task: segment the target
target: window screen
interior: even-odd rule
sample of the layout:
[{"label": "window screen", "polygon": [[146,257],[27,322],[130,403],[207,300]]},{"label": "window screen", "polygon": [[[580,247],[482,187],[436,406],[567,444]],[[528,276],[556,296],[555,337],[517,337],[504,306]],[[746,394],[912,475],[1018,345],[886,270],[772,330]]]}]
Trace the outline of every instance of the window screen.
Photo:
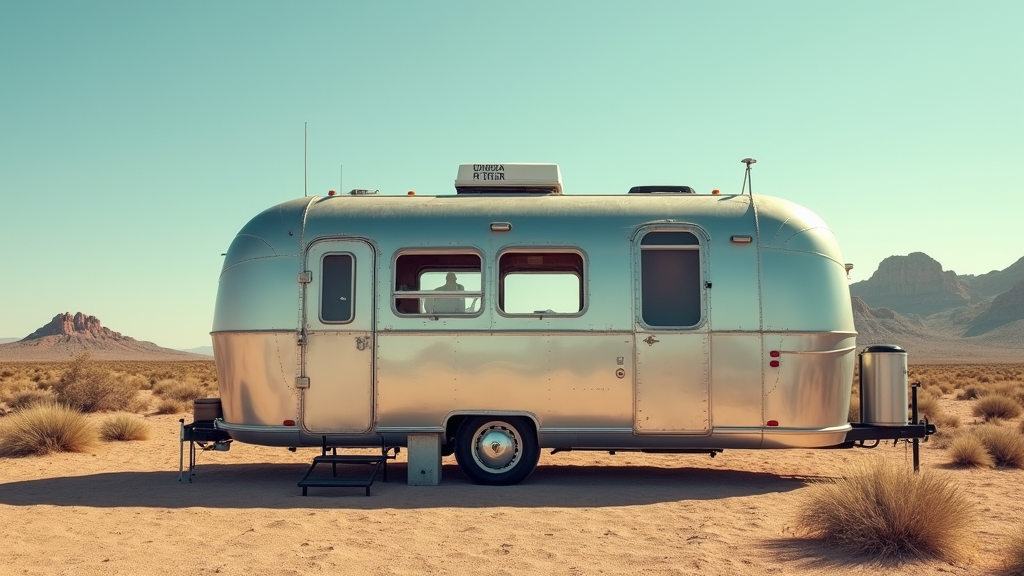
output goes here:
[{"label": "window screen", "polygon": [[667,327],[689,327],[698,324],[701,318],[701,284],[699,240],[690,232],[654,232],[646,235],[641,242],[641,312],[644,323],[650,326]]},{"label": "window screen", "polygon": [[323,257],[322,262],[321,285],[321,318],[323,322],[347,323],[353,319],[353,289],[354,283],[353,258],[351,254],[330,254]]},{"label": "window screen", "polygon": [[499,258],[499,304],[501,311],[510,314],[549,315],[576,314],[584,308],[584,261],[580,253],[568,252],[506,252]]}]

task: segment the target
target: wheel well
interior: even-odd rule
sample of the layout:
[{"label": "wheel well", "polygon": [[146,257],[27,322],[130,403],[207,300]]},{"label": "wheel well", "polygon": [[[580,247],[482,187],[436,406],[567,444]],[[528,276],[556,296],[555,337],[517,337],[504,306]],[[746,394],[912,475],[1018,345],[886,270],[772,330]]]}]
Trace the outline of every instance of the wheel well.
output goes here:
[{"label": "wheel well", "polygon": [[527,414],[493,414],[482,412],[483,413],[461,414],[456,414],[449,417],[445,424],[445,429],[443,443],[447,445],[451,444],[455,437],[459,428],[466,419],[474,417],[515,418],[520,418],[528,423],[531,431],[536,435],[537,433],[537,426],[535,420]]}]

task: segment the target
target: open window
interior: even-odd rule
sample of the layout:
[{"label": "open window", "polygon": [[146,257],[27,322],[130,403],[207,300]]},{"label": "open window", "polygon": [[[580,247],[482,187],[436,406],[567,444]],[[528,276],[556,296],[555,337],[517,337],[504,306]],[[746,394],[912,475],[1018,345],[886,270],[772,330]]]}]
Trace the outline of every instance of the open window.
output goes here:
[{"label": "open window", "polygon": [[585,308],[585,290],[584,257],[577,251],[547,251],[508,251],[501,254],[498,261],[499,277],[499,310],[506,315],[538,315],[542,316],[577,315]]},{"label": "open window", "polygon": [[482,307],[483,296],[481,280],[482,259],[478,253],[452,252],[411,252],[399,254],[396,259],[393,292],[394,311],[399,315],[440,317],[445,316],[473,316],[479,314]]}]

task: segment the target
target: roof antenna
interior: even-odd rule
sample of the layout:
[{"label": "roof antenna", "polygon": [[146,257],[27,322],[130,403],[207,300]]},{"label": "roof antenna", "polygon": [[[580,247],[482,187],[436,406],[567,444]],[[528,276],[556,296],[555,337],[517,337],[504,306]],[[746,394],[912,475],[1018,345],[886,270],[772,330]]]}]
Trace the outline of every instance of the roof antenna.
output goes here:
[{"label": "roof antenna", "polygon": [[740,161],[745,164],[746,164],[746,168],[743,182],[743,186],[741,189],[741,196],[749,186],[749,192],[752,198],[752,192],[751,169],[752,164],[756,163],[756,160],[748,157]]},{"label": "roof antenna", "polygon": [[304,122],[304,197],[308,196],[308,170],[307,166],[308,150],[308,122]]}]

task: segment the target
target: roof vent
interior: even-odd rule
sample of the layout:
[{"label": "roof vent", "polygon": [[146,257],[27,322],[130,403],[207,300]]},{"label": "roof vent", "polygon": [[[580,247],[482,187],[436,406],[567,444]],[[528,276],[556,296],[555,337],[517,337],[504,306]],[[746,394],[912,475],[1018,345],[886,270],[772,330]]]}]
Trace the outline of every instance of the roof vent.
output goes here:
[{"label": "roof vent", "polygon": [[455,185],[458,194],[562,194],[560,171],[557,164],[518,163],[520,164],[460,164]]},{"label": "roof vent", "polygon": [[665,186],[659,185],[652,185],[650,186],[636,186],[631,188],[628,193],[631,194],[694,194],[695,190],[688,186],[670,185]]}]

